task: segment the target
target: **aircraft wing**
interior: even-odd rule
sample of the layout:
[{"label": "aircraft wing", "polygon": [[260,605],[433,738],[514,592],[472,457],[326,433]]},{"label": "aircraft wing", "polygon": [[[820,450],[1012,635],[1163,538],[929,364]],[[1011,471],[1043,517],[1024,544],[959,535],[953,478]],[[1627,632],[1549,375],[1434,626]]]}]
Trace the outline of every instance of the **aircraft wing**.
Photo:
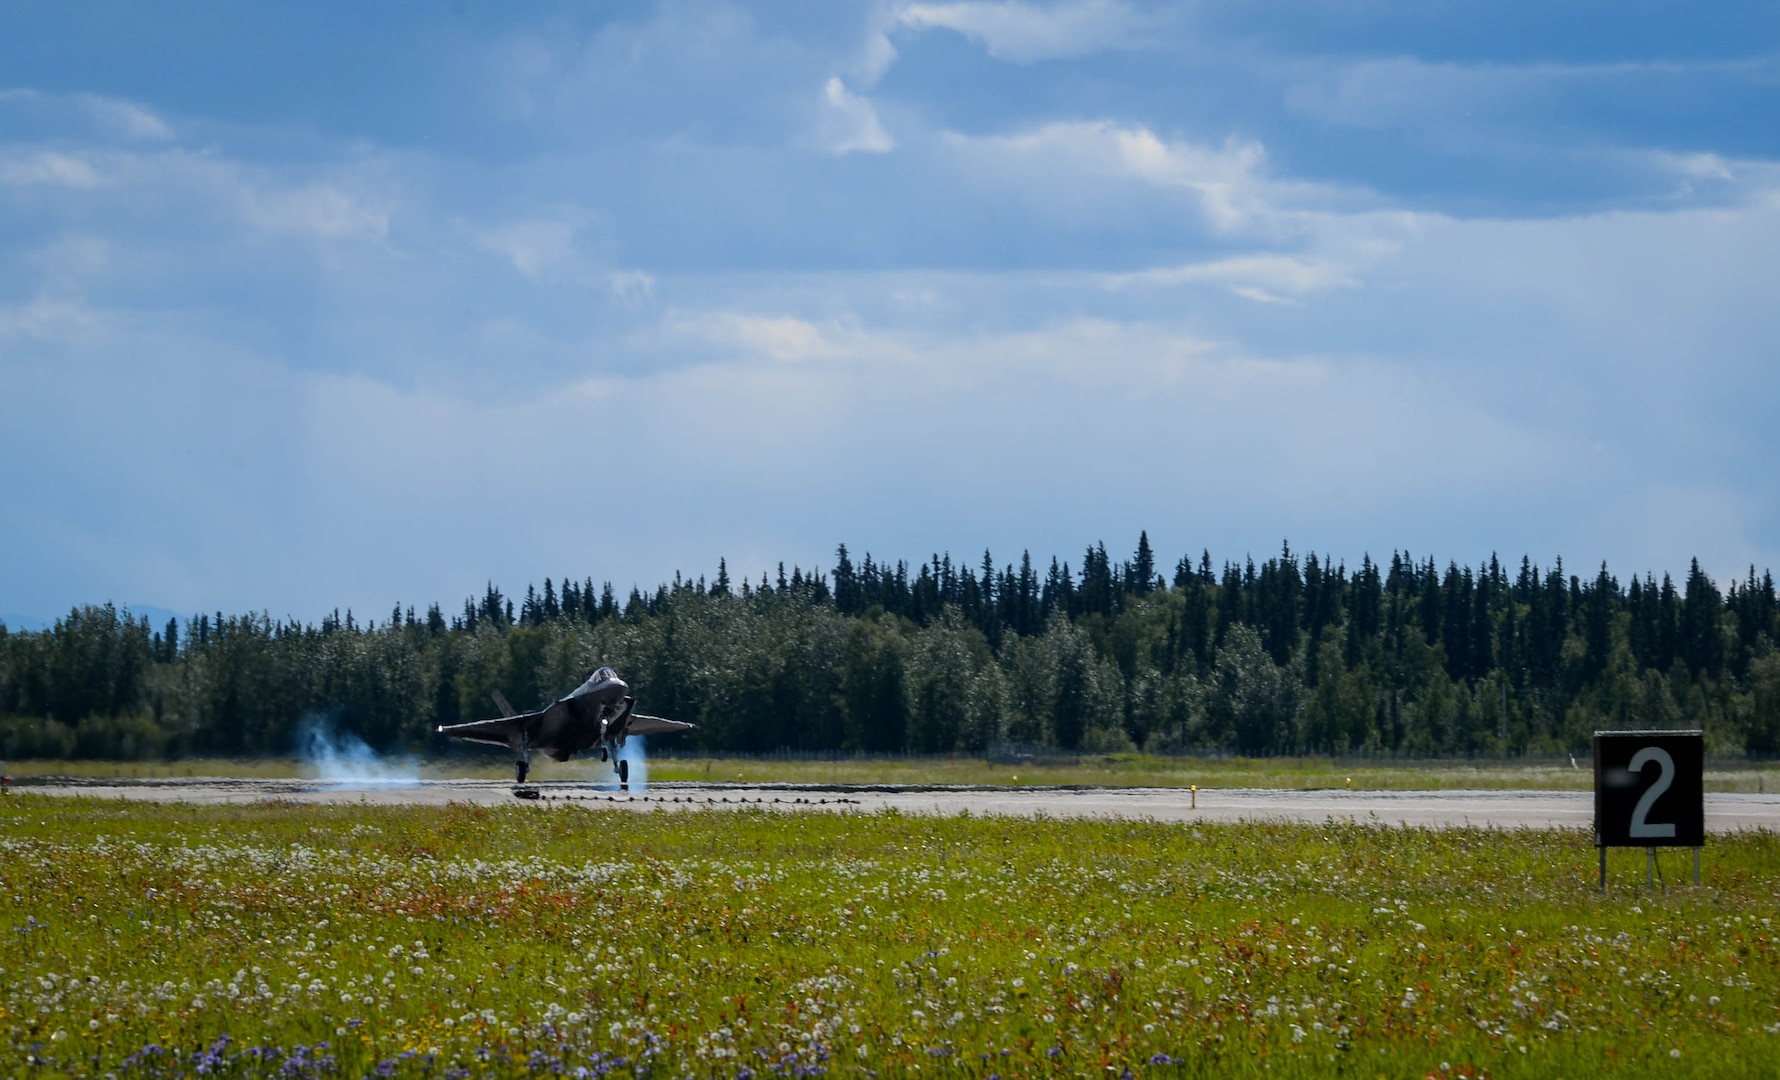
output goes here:
[{"label": "aircraft wing", "polygon": [[688,730],[696,727],[692,723],[632,713],[629,717],[623,733],[627,736],[650,735]]},{"label": "aircraft wing", "polygon": [[469,741],[504,747],[513,745],[516,736],[523,732],[528,725],[542,716],[544,712],[540,711],[450,725],[440,725],[437,729],[438,733]]}]

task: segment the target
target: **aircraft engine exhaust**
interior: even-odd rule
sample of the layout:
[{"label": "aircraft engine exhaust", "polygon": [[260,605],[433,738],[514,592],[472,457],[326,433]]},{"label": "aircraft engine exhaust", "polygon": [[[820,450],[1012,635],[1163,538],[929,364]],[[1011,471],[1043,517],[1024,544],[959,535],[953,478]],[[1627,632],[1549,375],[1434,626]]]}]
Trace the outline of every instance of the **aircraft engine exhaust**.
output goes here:
[{"label": "aircraft engine exhaust", "polygon": [[304,772],[324,783],[340,785],[413,785],[419,782],[419,763],[410,757],[391,758],[380,755],[355,734],[334,731],[330,722],[322,718],[312,716],[305,719],[298,731],[298,744]]}]

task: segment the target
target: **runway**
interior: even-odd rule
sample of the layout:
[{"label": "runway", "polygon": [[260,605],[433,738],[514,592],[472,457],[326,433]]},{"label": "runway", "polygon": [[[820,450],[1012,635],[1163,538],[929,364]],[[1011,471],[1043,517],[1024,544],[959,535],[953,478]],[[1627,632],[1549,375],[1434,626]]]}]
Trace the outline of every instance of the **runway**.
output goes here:
[{"label": "runway", "polygon": [[[753,809],[783,812],[873,812],[889,809],[910,814],[1080,817],[1178,822],[1289,821],[1317,823],[1334,820],[1423,827],[1536,828],[1591,828],[1593,811],[1592,793],[1519,790],[1396,791],[1200,789],[1196,796],[1179,788],[1004,787],[662,783],[629,795],[583,781],[550,781],[529,786],[539,797],[516,800],[512,783],[480,780],[332,783],[314,780],[206,778],[146,780],[94,780],[55,778],[14,781],[18,793],[205,804],[241,804],[270,801],[381,805],[509,804],[536,807],[580,806],[644,811]],[[1706,829],[1719,833],[1751,829],[1780,830],[1780,794],[1706,794]]]}]

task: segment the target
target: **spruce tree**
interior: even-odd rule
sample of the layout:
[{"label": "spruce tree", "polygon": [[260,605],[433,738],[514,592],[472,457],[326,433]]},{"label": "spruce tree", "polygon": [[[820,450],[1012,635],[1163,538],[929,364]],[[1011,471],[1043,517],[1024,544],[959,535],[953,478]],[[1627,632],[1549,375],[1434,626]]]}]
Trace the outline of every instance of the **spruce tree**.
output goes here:
[{"label": "spruce tree", "polygon": [[1130,591],[1139,596],[1147,595],[1153,588],[1156,575],[1154,554],[1147,536],[1147,530],[1142,530],[1132,565]]}]

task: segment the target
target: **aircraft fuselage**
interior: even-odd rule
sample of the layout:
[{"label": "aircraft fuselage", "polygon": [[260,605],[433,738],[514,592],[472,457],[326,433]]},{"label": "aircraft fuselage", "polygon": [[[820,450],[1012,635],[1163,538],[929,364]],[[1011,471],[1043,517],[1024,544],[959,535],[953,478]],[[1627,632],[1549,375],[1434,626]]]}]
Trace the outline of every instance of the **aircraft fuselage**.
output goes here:
[{"label": "aircraft fuselage", "polygon": [[[507,748],[515,754],[517,780],[523,784],[532,753],[541,752],[558,761],[567,761],[573,754],[598,749],[604,757],[623,746],[630,736],[668,733],[692,729],[689,723],[636,714],[629,686],[611,668],[602,666],[573,691],[542,709],[523,713],[513,710],[499,690],[493,695],[504,716],[439,727],[438,732],[460,739]],[[627,781],[627,764],[619,762],[620,780]]]}]

